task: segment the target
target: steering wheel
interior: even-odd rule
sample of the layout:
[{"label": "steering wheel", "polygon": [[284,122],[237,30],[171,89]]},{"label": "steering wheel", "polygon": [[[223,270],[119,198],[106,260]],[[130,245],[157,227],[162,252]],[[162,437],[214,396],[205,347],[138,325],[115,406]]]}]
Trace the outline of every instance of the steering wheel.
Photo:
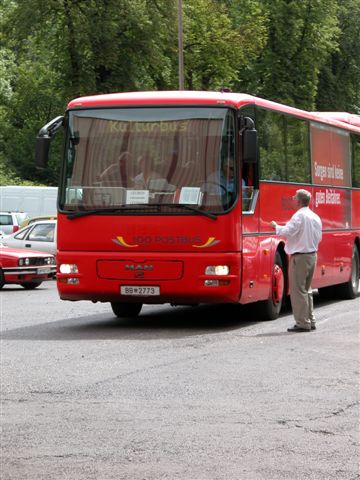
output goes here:
[{"label": "steering wheel", "polygon": [[[208,181],[203,184],[202,190],[206,193],[214,194],[219,193],[221,194],[219,195],[224,195],[228,193],[228,192],[225,186],[218,182],[212,181]],[[214,189],[216,191],[210,191],[214,188],[209,188],[209,186],[217,187],[215,188]]]}]

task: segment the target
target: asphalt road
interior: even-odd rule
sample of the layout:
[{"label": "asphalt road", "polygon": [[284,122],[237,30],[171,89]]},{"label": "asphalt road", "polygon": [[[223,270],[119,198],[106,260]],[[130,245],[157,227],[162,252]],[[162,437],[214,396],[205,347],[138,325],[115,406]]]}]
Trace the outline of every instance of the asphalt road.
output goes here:
[{"label": "asphalt road", "polygon": [[5,286],[0,294],[2,340],[1,345],[1,480],[238,480],[323,479],[354,480],[359,478],[359,336],[360,300],[324,302],[315,297],[318,329],[310,333],[288,333],[285,329],[293,324],[291,312],[286,312],[275,322],[257,322],[253,307],[194,307],[146,306],[137,320],[116,320],[108,304],[75,303],[59,301],[54,282],[47,282],[35,291],[26,291],[19,287]]}]

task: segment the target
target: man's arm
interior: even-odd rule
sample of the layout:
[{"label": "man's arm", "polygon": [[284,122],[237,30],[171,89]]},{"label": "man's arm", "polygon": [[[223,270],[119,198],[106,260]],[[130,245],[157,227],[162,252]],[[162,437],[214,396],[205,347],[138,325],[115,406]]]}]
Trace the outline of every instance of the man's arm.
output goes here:
[{"label": "man's arm", "polygon": [[277,235],[283,235],[287,237],[291,237],[295,235],[299,232],[301,226],[302,220],[301,222],[301,217],[295,213],[289,221],[283,226],[278,225],[275,221],[270,221],[270,226],[275,229]]}]

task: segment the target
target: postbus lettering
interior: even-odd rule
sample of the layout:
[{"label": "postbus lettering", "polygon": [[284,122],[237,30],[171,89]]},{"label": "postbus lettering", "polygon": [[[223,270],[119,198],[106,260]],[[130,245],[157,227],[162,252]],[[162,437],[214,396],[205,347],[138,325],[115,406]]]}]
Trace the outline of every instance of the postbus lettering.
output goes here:
[{"label": "postbus lettering", "polygon": [[134,243],[142,244],[143,245],[147,245],[151,244],[152,240],[152,237],[150,236],[135,236],[134,239]]}]

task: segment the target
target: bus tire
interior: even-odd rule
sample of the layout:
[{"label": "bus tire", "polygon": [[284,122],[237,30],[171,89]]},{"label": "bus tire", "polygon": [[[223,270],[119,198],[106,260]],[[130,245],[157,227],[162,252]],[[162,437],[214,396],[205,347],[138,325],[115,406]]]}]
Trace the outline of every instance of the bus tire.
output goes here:
[{"label": "bus tire", "polygon": [[0,289],[2,289],[5,284],[4,274],[3,273],[2,268],[0,268]]},{"label": "bus tire", "polygon": [[27,282],[21,283],[21,285],[24,289],[28,290],[32,290],[36,288],[41,285],[42,282],[41,281],[39,282]]},{"label": "bus tire", "polygon": [[278,318],[284,302],[285,292],[285,278],[283,262],[280,254],[277,250],[275,257],[272,271],[271,286],[271,297],[264,301],[258,302],[258,312],[262,320],[273,320]]},{"label": "bus tire", "polygon": [[119,318],[134,317],[138,316],[142,308],[142,303],[129,303],[115,302],[111,302],[111,306],[114,314]]},{"label": "bus tire", "polygon": [[346,299],[354,299],[358,294],[359,283],[360,271],[360,265],[359,252],[356,246],[354,245],[352,254],[351,267],[351,272],[350,276],[349,281],[339,285],[336,288],[336,292],[341,298]]}]

